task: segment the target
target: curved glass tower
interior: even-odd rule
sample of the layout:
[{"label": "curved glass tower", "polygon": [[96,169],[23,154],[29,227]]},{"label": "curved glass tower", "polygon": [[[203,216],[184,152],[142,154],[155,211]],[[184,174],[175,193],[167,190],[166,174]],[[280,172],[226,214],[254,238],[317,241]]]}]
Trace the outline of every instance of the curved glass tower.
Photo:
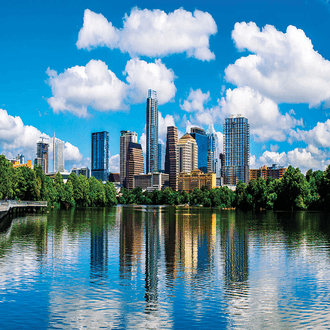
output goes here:
[{"label": "curved glass tower", "polygon": [[146,174],[153,172],[158,172],[158,106],[157,95],[156,91],[152,90],[148,90],[148,94],[146,112]]}]

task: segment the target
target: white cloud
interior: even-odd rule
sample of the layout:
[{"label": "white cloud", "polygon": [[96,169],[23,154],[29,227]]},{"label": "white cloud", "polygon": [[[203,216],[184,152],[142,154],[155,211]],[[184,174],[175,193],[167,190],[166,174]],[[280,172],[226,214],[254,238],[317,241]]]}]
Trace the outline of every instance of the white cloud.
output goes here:
[{"label": "white cloud", "polygon": [[119,173],[120,171],[120,156],[119,154],[115,154],[117,155],[110,156],[109,161],[109,168],[110,172],[115,173]]},{"label": "white cloud", "polygon": [[147,153],[146,152],[146,137],[145,128],[144,131],[141,136],[139,140],[139,145],[140,143],[143,151],[143,154]]},{"label": "white cloud", "polygon": [[174,83],[175,75],[171,69],[167,69],[161,60],[157,60],[153,63],[148,63],[145,61],[135,58],[127,62],[124,73],[127,75],[126,79],[129,84],[128,98],[130,103],[140,103],[146,100],[148,90],[152,89],[157,91],[157,97],[159,105],[166,103],[175,97],[176,89]]},{"label": "white cloud", "polygon": [[319,169],[324,170],[330,161],[329,154],[324,152],[320,152],[312,153],[310,150],[302,148],[296,148],[287,152],[283,152],[265,151],[255,163],[256,166],[259,167],[265,165],[269,166],[274,163],[286,167],[291,164],[294,167],[299,167],[302,173],[304,173],[311,168],[315,170]]},{"label": "white cloud", "polygon": [[316,126],[312,129],[308,131],[306,130],[301,130],[297,129],[296,131],[292,130],[290,133],[290,143],[294,140],[300,141],[304,141],[306,143],[317,147],[328,148],[330,147],[330,119],[329,119],[324,123],[318,122]]},{"label": "white cloud", "polygon": [[252,22],[248,23],[243,22],[241,23],[236,23],[232,33],[232,37],[238,49],[243,50],[245,49],[254,54],[239,58],[234,64],[228,66],[225,71],[225,78],[230,82],[240,87],[248,86],[278,103],[308,103],[310,107],[316,106],[323,102],[328,103],[330,96],[330,62],[322,57],[318,52],[314,50],[310,39],[305,35],[304,31],[290,25],[284,33],[276,30],[275,26],[267,25],[260,31],[256,24]]},{"label": "white cloud", "polygon": [[162,117],[162,113],[160,112],[158,112],[158,136],[159,138],[163,143],[166,139],[167,131],[167,127],[170,126],[175,126],[174,118],[173,116],[168,114],[164,117]]},{"label": "white cloud", "polygon": [[200,112],[204,112],[204,106],[210,99],[210,92],[204,93],[199,89],[195,90],[191,89],[187,99],[180,105],[181,109],[188,112],[196,112],[194,111]]},{"label": "white cloud", "polygon": [[79,162],[81,161],[83,157],[78,148],[78,147],[75,146],[68,142],[66,142],[65,145],[64,151],[64,155],[65,161],[72,162]]},{"label": "white cloud", "polygon": [[78,35],[77,47],[90,49],[99,46],[106,46],[111,49],[118,48],[123,52],[129,53],[132,57],[139,56],[160,57],[178,53],[186,53],[188,57],[194,57],[198,59],[208,61],[214,59],[215,55],[209,49],[209,37],[217,32],[217,27],[215,22],[210,14],[195,9],[193,14],[181,8],[171,13],[167,14],[163,11],[159,10],[141,10],[135,7],[132,10],[129,16],[126,14],[124,20],[124,25],[122,29],[117,29],[101,14],[97,14],[87,9],[85,10],[83,26]]},{"label": "white cloud", "polygon": [[126,107],[123,104],[123,98],[125,95],[127,87],[124,82],[120,81],[112,71],[110,71],[105,63],[101,61],[92,60],[85,66],[77,66],[67,69],[59,75],[53,70],[48,69],[46,73],[49,75],[48,83],[51,87],[53,96],[47,100],[50,106],[53,108],[54,112],[65,111],[71,112],[78,116],[83,117],[87,115],[87,108],[92,107],[96,110],[102,111],[111,110],[121,110]]},{"label": "white cloud", "polygon": [[[49,143],[49,170],[52,170],[53,150],[53,138],[37,129],[33,126],[25,125],[19,116],[14,117],[8,114],[6,110],[0,109],[0,138],[1,152],[9,158],[14,158],[19,152],[25,156],[25,161],[29,160],[33,160],[36,158],[37,142],[41,141],[40,137],[45,138],[45,142]],[[66,141],[64,150],[65,166],[69,166],[67,163],[79,162],[83,158],[78,148],[70,143]]]},{"label": "white cloud", "polygon": [[88,114],[88,107],[92,108],[97,111],[124,110],[128,109],[128,104],[140,103],[146,100],[148,88],[158,91],[157,95],[159,104],[163,104],[171,100],[175,96],[176,90],[174,83],[175,76],[173,71],[167,68],[160,60],[150,63],[136,59],[128,60],[124,73],[128,84],[118,79],[105,63],[99,60],[92,60],[85,66],[77,66],[67,69],[62,73],[58,75],[56,71],[48,69],[46,73],[49,75],[48,83],[51,87],[53,96],[47,100],[49,104],[55,112],[64,111],[68,111],[80,117],[86,117]]},{"label": "white cloud", "polygon": [[232,90],[227,88],[226,96],[221,99],[219,103],[220,107],[219,112],[219,117],[223,119],[231,115],[241,114],[249,120],[251,136],[252,134],[256,141],[265,141],[269,140],[284,141],[286,138],[288,131],[295,126],[304,124],[303,123],[302,119],[298,120],[293,117],[288,113],[284,115],[281,114],[276,103],[270,99],[253,90],[249,87],[243,87]]}]

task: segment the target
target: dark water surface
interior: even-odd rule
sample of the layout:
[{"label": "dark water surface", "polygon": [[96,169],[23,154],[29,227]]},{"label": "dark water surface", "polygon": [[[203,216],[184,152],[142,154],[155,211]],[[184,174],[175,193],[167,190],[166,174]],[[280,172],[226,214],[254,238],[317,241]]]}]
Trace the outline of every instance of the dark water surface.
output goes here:
[{"label": "dark water surface", "polygon": [[330,329],[330,215],[310,212],[264,212],[259,214],[183,207],[163,207],[120,206],[112,208],[95,208],[64,211],[52,211],[48,214],[36,214],[14,219],[9,228],[0,232],[0,329],[204,329]]}]

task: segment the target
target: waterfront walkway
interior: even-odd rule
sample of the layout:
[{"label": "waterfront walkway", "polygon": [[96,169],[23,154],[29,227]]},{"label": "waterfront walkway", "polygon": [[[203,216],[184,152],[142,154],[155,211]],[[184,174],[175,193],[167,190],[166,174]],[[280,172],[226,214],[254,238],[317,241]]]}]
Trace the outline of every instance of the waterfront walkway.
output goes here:
[{"label": "waterfront walkway", "polygon": [[45,201],[25,201],[9,200],[5,201],[4,200],[0,201],[0,219],[7,214],[15,209],[20,211],[20,210],[24,211],[28,209],[43,208],[47,207],[47,202]]}]

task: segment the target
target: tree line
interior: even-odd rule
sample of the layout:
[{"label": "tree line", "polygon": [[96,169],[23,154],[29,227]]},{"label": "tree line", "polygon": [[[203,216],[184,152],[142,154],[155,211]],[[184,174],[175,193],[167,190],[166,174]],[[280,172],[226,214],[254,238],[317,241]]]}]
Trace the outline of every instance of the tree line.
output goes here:
[{"label": "tree line", "polygon": [[261,177],[251,180],[248,185],[239,181],[234,192],[225,186],[209,190],[204,187],[188,192],[177,192],[168,187],[162,191],[156,190],[152,192],[144,191],[140,188],[129,190],[124,188],[117,194],[114,185],[108,181],[105,185],[93,177],[87,178],[82,175],[70,174],[66,183],[64,183],[61,174],[57,173],[53,179],[43,174],[41,166],[37,166],[33,169],[26,167],[13,168],[12,164],[2,155],[0,155],[0,199],[32,200],[30,201],[46,200],[48,204],[60,208],[66,208],[76,206],[110,206],[118,204],[173,205],[187,204],[192,205],[202,205],[206,207],[212,207],[229,208],[233,207],[245,210],[260,209],[295,210],[327,210],[330,204],[330,164],[325,171],[316,171],[308,170],[304,176],[298,168],[289,167],[281,179],[268,178],[265,180]]}]

